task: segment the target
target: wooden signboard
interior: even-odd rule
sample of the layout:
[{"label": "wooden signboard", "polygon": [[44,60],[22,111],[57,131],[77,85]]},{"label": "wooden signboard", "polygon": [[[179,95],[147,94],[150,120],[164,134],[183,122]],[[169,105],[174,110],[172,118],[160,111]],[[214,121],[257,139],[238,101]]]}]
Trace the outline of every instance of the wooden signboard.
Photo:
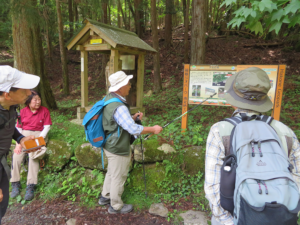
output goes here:
[{"label": "wooden signboard", "polygon": [[[182,106],[182,113],[185,113],[188,109],[188,104],[200,104],[205,99],[217,92],[217,95],[203,103],[203,105],[230,106],[225,99],[225,84],[227,79],[231,76],[240,71],[250,67],[257,67],[263,69],[268,75],[270,79],[271,88],[268,95],[273,104],[273,110],[272,115],[276,120],[280,120],[280,115],[281,103],[284,81],[286,66],[284,65],[214,65],[193,65],[185,64],[184,69],[183,99]],[[182,116],[182,126],[183,132],[187,127],[188,115]]]}]

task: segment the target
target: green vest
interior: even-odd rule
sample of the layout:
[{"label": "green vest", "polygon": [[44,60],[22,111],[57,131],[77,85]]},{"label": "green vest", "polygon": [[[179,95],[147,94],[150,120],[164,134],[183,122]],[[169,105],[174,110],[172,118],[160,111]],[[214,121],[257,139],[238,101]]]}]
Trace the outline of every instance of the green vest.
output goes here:
[{"label": "green vest", "polygon": [[[104,148],[108,151],[114,154],[119,155],[129,155],[130,151],[130,134],[115,122],[113,115],[115,111],[118,106],[125,105],[128,109],[130,112],[130,108],[128,104],[124,102],[120,99],[123,103],[118,102],[114,102],[109,104],[104,108],[103,113],[103,126],[106,136],[111,135],[106,141]],[[106,96],[105,101],[109,100],[109,99],[117,97],[110,93]]]}]

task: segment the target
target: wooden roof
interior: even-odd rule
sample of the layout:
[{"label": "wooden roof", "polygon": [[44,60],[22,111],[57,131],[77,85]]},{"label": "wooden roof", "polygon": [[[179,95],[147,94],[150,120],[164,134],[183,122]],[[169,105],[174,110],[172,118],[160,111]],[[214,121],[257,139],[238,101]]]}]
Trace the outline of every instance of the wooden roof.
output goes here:
[{"label": "wooden roof", "polygon": [[94,31],[98,35],[110,45],[114,48],[123,47],[129,49],[133,49],[137,51],[145,51],[153,53],[156,53],[157,51],[141,39],[138,36],[138,35],[132,32],[112,26],[105,24],[89,19],[84,20],[85,25],[84,25],[78,30],[76,32],[70,40],[65,44],[69,51],[71,49],[76,49],[77,46],[82,44],[87,41],[90,36],[90,30]]}]

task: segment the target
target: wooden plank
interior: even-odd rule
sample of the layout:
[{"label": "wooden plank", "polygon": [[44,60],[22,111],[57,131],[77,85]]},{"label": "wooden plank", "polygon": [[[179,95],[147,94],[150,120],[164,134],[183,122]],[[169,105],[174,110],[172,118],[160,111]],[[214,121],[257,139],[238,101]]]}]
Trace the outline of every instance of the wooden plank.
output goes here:
[{"label": "wooden plank", "polygon": [[119,46],[119,45],[114,49],[116,49],[123,52],[129,53],[135,55],[139,55],[148,53],[145,51],[140,51],[140,50],[129,47]]},{"label": "wooden plank", "polygon": [[109,76],[114,73],[118,71],[118,67],[119,55],[119,51],[117,50],[111,50],[110,60],[109,65],[110,69],[109,70]]},{"label": "wooden plank", "polygon": [[103,39],[113,47],[116,47],[117,44],[106,35],[104,33],[97,29],[96,29],[92,24],[91,29]]},{"label": "wooden plank", "polygon": [[90,36],[94,35],[94,31],[92,30],[90,30]]},{"label": "wooden plank", "polygon": [[86,51],[81,51],[81,107],[85,107],[88,106],[88,52]]},{"label": "wooden plank", "polygon": [[107,50],[111,50],[111,46],[107,44],[99,44],[95,45],[91,44],[88,44],[84,45],[85,52],[86,51],[98,51]]},{"label": "wooden plank", "polygon": [[[184,75],[183,92],[182,109],[182,114],[183,114],[188,111],[188,104],[189,86],[189,82],[190,70],[190,66],[189,64],[185,64],[184,67]],[[187,114],[182,117],[182,125],[181,123],[182,132],[186,132],[185,131],[188,127],[188,116]]]},{"label": "wooden plank", "polygon": [[144,92],[143,94],[144,80],[144,56],[145,55],[141,54],[138,56],[137,79],[137,97],[136,106],[139,107],[143,107],[143,100]]},{"label": "wooden plank", "polygon": [[274,104],[273,109],[272,116],[274,119],[279,121],[280,119],[281,105],[282,101],[282,97],[284,85],[284,81],[286,68],[286,65],[279,65],[277,81],[277,86],[276,91]]},{"label": "wooden plank", "polygon": [[73,40],[69,43],[67,47],[69,51],[75,44],[76,46],[76,44],[86,33],[87,32],[88,32],[90,28],[91,27],[87,26],[81,30]]}]

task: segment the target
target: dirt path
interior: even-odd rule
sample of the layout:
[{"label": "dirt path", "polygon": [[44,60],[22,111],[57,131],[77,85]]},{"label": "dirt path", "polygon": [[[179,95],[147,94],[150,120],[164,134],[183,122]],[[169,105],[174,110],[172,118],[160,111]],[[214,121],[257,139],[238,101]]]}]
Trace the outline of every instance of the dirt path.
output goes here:
[{"label": "dirt path", "polygon": [[151,224],[156,225],[167,225],[173,223],[167,222],[166,218],[151,215],[146,211],[139,212],[135,210],[133,212],[123,215],[111,215],[107,213],[108,206],[104,207],[96,207],[92,209],[88,209],[85,207],[81,207],[76,203],[66,201],[45,203],[41,201],[34,201],[24,206],[21,204],[16,204],[10,207],[2,220],[2,225],[42,225],[64,225],[71,218],[76,218],[76,225],[94,225],[103,224],[108,225],[112,224],[117,225],[130,225],[134,224],[141,225]]}]

